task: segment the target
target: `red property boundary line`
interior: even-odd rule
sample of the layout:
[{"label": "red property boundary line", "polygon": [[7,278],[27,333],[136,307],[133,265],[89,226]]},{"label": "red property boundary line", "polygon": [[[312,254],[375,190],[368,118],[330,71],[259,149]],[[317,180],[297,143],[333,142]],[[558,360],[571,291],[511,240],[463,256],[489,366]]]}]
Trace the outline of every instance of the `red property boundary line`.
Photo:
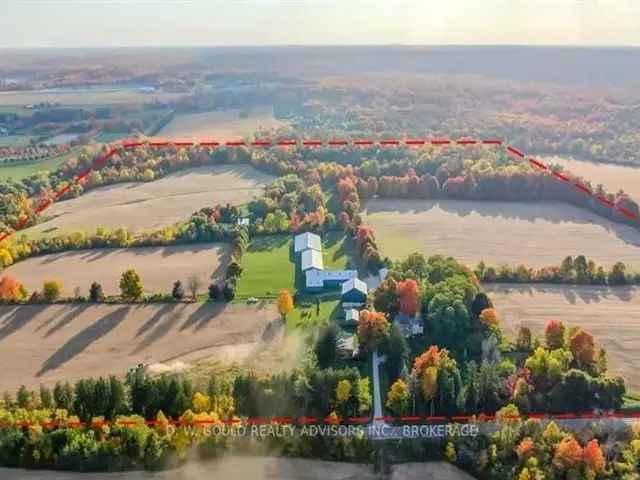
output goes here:
[{"label": "red property boundary line", "polygon": [[[81,184],[92,171],[101,169],[106,165],[111,157],[122,150],[131,150],[146,146],[153,148],[164,148],[172,146],[179,148],[185,148],[196,146],[211,148],[230,147],[276,148],[280,147],[315,148],[336,148],[355,147],[406,148],[430,146],[445,147],[453,145],[458,146],[503,146],[509,155],[529,163],[533,168],[549,173],[558,181],[574,188],[583,194],[591,197],[602,205],[624,216],[629,219],[640,223],[640,216],[622,206],[617,206],[607,198],[594,192],[569,171],[552,171],[548,164],[527,155],[519,149],[506,143],[500,139],[471,139],[463,138],[455,140],[446,138],[424,139],[408,139],[334,139],[325,141],[316,139],[290,140],[256,140],[251,142],[239,141],[232,141],[220,142],[215,141],[151,142],[128,142],[111,146],[108,152],[95,159],[91,166],[80,172],[64,187],[58,190],[52,198],[41,201],[35,211],[38,216],[69,191],[73,185]],[[25,227],[28,222],[28,218],[23,218],[13,231],[0,235],[0,242],[8,238]]]},{"label": "red property boundary line", "polygon": [[617,419],[621,420],[640,419],[640,412],[632,412],[626,413],[612,412],[599,414],[593,413],[581,413],[536,414],[504,416],[488,415],[483,414],[450,416],[411,416],[351,417],[342,418],[328,417],[251,417],[246,419],[212,420],[179,420],[169,419],[165,421],[151,420],[130,420],[108,421],[101,420],[92,422],[70,421],[64,420],[39,422],[33,421],[0,422],[0,428],[27,428],[33,426],[42,426],[46,428],[99,428],[105,426],[133,426],[137,425],[158,426],[168,425],[177,426],[193,426],[226,425],[238,426],[257,425],[365,425],[369,424],[373,421],[385,422],[392,426],[397,425],[432,423],[437,424],[446,423],[468,423],[505,422],[531,419],[552,421],[559,420],[606,420]]}]

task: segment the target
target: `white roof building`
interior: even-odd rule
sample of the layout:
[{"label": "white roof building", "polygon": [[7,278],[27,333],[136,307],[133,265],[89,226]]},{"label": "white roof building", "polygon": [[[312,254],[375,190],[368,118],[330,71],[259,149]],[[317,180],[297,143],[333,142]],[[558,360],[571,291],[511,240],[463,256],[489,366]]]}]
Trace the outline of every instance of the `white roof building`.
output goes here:
[{"label": "white roof building", "polygon": [[350,324],[357,324],[359,320],[359,314],[360,314],[359,310],[355,309],[349,309],[345,310],[345,323]]},{"label": "white roof building", "polygon": [[321,239],[318,235],[308,232],[301,234],[296,236],[294,240],[294,253],[300,253],[310,249],[318,251],[322,251]]},{"label": "white roof building", "polygon": [[306,288],[323,288],[326,283],[341,283],[357,277],[357,271],[353,270],[344,270],[334,271],[309,269],[305,272],[306,280]]},{"label": "white roof building", "polygon": [[322,254],[319,250],[309,249],[303,251],[301,257],[301,271],[304,272],[311,269],[319,270],[323,270],[323,261]]},{"label": "white roof building", "polygon": [[342,284],[342,293],[343,295],[348,292],[352,290],[356,289],[360,291],[366,295],[369,291],[365,282],[357,278],[353,278]]}]

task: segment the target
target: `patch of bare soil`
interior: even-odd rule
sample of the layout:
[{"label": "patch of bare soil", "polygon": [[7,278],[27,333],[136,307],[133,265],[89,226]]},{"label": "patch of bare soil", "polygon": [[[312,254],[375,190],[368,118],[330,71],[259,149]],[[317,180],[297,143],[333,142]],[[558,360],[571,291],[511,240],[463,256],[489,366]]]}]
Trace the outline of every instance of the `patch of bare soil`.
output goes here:
[{"label": "patch of bare soil", "polygon": [[170,363],[178,360],[188,362],[209,357],[219,351],[233,355],[234,345],[239,345],[239,355],[244,355],[245,343],[256,343],[265,340],[265,331],[273,331],[272,324],[281,325],[280,316],[273,304],[248,305],[232,304],[195,303],[191,304],[106,305],[58,305],[0,306],[0,365],[12,365],[0,377],[0,390],[15,391],[22,384],[34,389],[41,383],[50,385],[58,381],[75,381],[81,378],[126,373],[128,369],[140,363]]}]

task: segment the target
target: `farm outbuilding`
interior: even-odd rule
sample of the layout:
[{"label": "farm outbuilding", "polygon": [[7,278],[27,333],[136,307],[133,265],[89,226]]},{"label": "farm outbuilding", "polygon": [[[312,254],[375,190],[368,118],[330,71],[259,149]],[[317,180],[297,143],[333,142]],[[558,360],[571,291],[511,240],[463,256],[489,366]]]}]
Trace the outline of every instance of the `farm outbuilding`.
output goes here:
[{"label": "farm outbuilding", "polygon": [[294,243],[294,251],[296,254],[300,254],[308,250],[314,250],[320,252],[322,251],[321,238],[316,234],[307,232],[299,235],[295,236]]},{"label": "farm outbuilding", "polygon": [[302,252],[300,266],[303,273],[310,270],[323,270],[323,260],[322,253],[317,250],[310,249]]},{"label": "farm outbuilding", "polygon": [[357,278],[349,280],[342,284],[342,303],[348,305],[361,305],[366,304],[368,291],[366,283]]}]

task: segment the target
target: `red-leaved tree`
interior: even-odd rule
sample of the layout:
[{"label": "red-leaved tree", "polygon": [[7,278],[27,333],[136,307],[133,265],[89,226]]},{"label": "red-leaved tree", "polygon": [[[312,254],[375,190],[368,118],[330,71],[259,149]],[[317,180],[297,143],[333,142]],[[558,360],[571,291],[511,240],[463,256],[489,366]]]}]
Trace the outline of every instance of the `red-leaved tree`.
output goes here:
[{"label": "red-leaved tree", "polygon": [[396,289],[399,299],[399,311],[407,315],[414,316],[417,312],[419,307],[420,295],[420,289],[416,280],[412,279],[407,279],[407,280],[399,282],[398,281]]}]

